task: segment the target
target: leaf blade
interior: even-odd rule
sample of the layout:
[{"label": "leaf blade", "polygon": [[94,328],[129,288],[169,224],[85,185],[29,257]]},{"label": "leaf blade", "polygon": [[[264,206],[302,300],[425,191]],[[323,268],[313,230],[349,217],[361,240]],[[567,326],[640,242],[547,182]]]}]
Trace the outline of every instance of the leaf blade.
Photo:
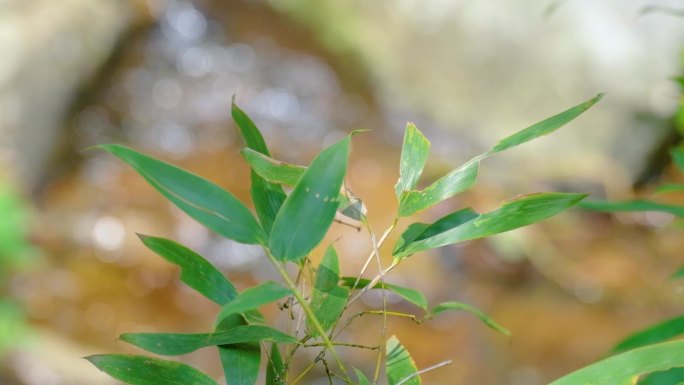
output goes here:
[{"label": "leaf blade", "polygon": [[458,311],[464,311],[474,315],[483,323],[490,328],[507,336],[510,337],[511,335],[510,331],[499,324],[480,310],[470,305],[461,302],[453,301],[441,303],[432,309],[430,317],[431,318],[447,311],[455,310]]},{"label": "leaf blade", "polygon": [[292,294],[292,290],[285,288],[278,284],[272,281],[268,281],[259,285],[247,289],[237,295],[229,302],[223,306],[217,318],[222,319],[231,314],[243,313],[247,311],[256,309],[261,306],[280,299]]},{"label": "leaf blade", "polygon": [[332,223],[339,203],[338,196],[346,170],[349,150],[350,138],[347,137],[320,153],[306,170],[292,192],[285,201],[275,220],[268,245],[276,259],[283,261],[295,261],[305,256],[321,241]]},{"label": "leaf blade", "polygon": [[618,202],[600,201],[589,201],[580,203],[579,207],[592,211],[607,212],[633,212],[652,211],[668,213],[680,217],[684,217],[684,206],[671,205],[667,204],[663,204],[651,201],[643,200],[633,200],[631,201]]},{"label": "leaf blade", "polygon": [[[404,385],[421,385],[421,380],[416,365],[408,352],[395,336],[391,336],[387,341],[386,346],[386,369],[388,384],[391,385],[396,385],[401,382]],[[412,377],[408,380],[405,380],[410,377]]]},{"label": "leaf blade", "polygon": [[591,107],[605,96],[601,93],[591,99],[535,124],[513,134],[499,141],[490,151],[491,154],[501,152],[519,145],[528,142],[541,136],[546,135],[558,129],[576,118]]},{"label": "leaf blade", "polygon": [[[414,289],[392,284],[386,282],[384,283],[378,283],[370,289],[381,289],[383,288],[396,294],[408,302],[413,304],[426,311],[428,311],[428,301],[424,294]],[[342,285],[355,289],[363,288],[370,284],[371,280],[364,278],[358,279],[358,283],[354,286],[357,280],[357,277],[342,277]]]},{"label": "leaf blade", "polygon": [[128,333],[120,336],[121,340],[153,353],[164,355],[180,355],[189,353],[204,347],[264,341],[290,343],[298,343],[297,339],[276,329],[263,325],[245,325],[236,327],[223,331],[217,331],[213,333],[184,334],[178,333]]},{"label": "leaf blade", "polygon": [[561,193],[539,193],[526,195],[507,201],[497,210],[482,214],[453,228],[431,236],[410,243],[394,256],[397,258],[403,258],[414,253],[451,244],[485,237],[523,227],[540,221],[557,214],[574,205],[584,198],[587,194]]},{"label": "leaf blade", "polygon": [[[339,278],[339,259],[334,247],[330,245],[324,255],[323,259],[317,269],[312,297],[310,302],[310,306],[316,318],[325,332],[335,326],[345,307],[349,296],[349,290],[345,287],[338,286]],[[307,323],[309,332],[312,336],[317,336],[318,333],[311,320],[307,319]]]},{"label": "leaf blade", "polygon": [[587,384],[598,385],[630,384],[640,375],[684,366],[684,341],[665,342],[638,348],[608,358],[578,370],[550,383],[549,385],[583,385]]},{"label": "leaf blade", "polygon": [[[228,385],[254,385],[258,378],[261,355],[261,349],[259,341],[217,346],[222,367],[224,371],[224,375]],[[231,316],[223,318],[216,328],[217,331],[228,330],[235,327],[247,325],[246,319],[242,315],[234,314]]]},{"label": "leaf blade", "polygon": [[408,123],[406,127],[405,132],[400,161],[400,176],[395,186],[395,191],[398,198],[400,198],[403,192],[414,189],[422,173],[429,154],[430,143],[418,128],[412,123]]},{"label": "leaf blade", "polygon": [[85,358],[100,370],[106,373],[116,379],[132,385],[157,385],[161,383],[171,385],[218,385],[215,381],[205,374],[187,365],[177,362],[148,357],[133,355],[109,354],[103,355],[93,355]]},{"label": "leaf blade", "polygon": [[665,341],[674,337],[684,334],[684,316],[679,316],[658,323],[633,334],[621,341],[612,348],[613,353],[629,350],[643,346]]},{"label": "leaf blade", "polygon": [[121,145],[101,145],[96,147],[106,151],[127,163],[164,196],[175,205],[203,225],[223,236],[241,243],[252,244],[264,243],[266,237],[263,231],[250,211],[238,200],[231,194],[210,181],[172,165],[153,158]]},{"label": "leaf blade", "polygon": [[286,385],[284,378],[284,366],[280,352],[276,344],[272,342],[269,362],[267,363],[266,380],[265,385]]},{"label": "leaf blade", "polygon": [[162,238],[143,235],[139,235],[144,245],[169,262],[179,266],[181,270],[181,281],[194,289],[207,298],[220,305],[224,305],[229,302],[237,295],[237,291],[230,281],[216,268],[200,255],[182,245],[170,240]]}]

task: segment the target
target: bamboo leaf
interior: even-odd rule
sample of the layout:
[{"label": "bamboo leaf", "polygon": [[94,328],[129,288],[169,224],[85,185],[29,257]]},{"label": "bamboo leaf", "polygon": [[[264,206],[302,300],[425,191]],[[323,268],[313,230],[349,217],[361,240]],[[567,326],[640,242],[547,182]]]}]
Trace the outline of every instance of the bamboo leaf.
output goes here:
[{"label": "bamboo leaf", "polygon": [[647,375],[638,382],[638,385],[680,385],[684,384],[684,368],[678,367],[679,368],[674,368],[664,371],[655,372]]},{"label": "bamboo leaf", "polygon": [[673,161],[675,165],[681,173],[684,173],[684,149],[680,148],[675,148],[670,151],[670,153]]},{"label": "bamboo leaf", "polygon": [[[349,294],[349,290],[345,287],[338,286],[339,278],[339,263],[338,256],[332,244],[326,251],[324,257],[317,270],[310,306],[319,323],[326,332],[333,327],[341,315],[346,305]],[[311,335],[317,336],[316,329],[311,322],[311,320],[308,320],[308,330]]]},{"label": "bamboo leaf", "polygon": [[655,192],[658,193],[680,192],[684,191],[684,184],[664,184],[657,187]]},{"label": "bamboo leaf", "polygon": [[631,200],[633,201],[618,202],[596,201],[588,201],[580,203],[579,207],[592,211],[607,212],[634,212],[651,211],[668,213],[680,217],[684,217],[684,206],[671,205],[667,204],[663,204],[651,201],[641,200]]},{"label": "bamboo leaf", "polygon": [[442,313],[449,311],[463,311],[471,313],[481,320],[488,327],[510,337],[511,333],[505,328],[500,325],[480,310],[470,305],[459,302],[451,301],[438,304],[432,310],[429,318],[433,318]]},{"label": "bamboo leaf", "polygon": [[629,350],[643,346],[665,341],[680,335],[684,334],[684,316],[680,316],[664,321],[633,334],[618,343],[612,350],[613,353]]},{"label": "bamboo leaf", "polygon": [[[388,339],[386,346],[386,370],[388,382],[389,385],[396,385],[401,382],[404,385],[421,385],[421,380],[416,366],[408,351],[400,343],[396,336],[393,336]],[[410,376],[411,378],[407,380]]]},{"label": "bamboo leaf", "polygon": [[623,384],[627,385],[635,383],[638,377],[644,374],[671,369],[677,367],[684,367],[684,341],[666,342],[642,347],[613,356],[573,372],[549,384],[550,385],[610,385]]},{"label": "bamboo leaf", "polygon": [[243,243],[252,244],[263,243],[266,237],[263,231],[249,210],[231,194],[213,183],[205,179],[174,166],[147,156],[121,145],[102,145],[96,147],[106,151],[120,158],[132,167],[156,189],[170,201],[193,218],[215,232],[227,238]]},{"label": "bamboo leaf", "polygon": [[[426,209],[444,200],[466,191],[476,184],[480,162],[490,156],[514,147],[555,131],[579,116],[602,98],[604,94],[599,94],[594,98],[524,129],[499,141],[492,149],[471,159],[462,166],[452,171],[421,191],[411,190],[403,192],[400,197],[399,216],[404,217],[409,216]],[[417,163],[421,170],[424,165]]]},{"label": "bamboo leaf", "polygon": [[189,249],[173,241],[167,239],[143,235],[139,235],[144,245],[165,259],[181,268],[181,281],[194,289],[209,299],[220,305],[224,305],[233,299],[237,295],[237,291],[230,281],[217,269],[200,255]]},{"label": "bamboo leaf", "polygon": [[495,146],[490,151],[490,153],[497,153],[514,147],[550,133],[558,129],[578,117],[601,99],[605,94],[598,94],[597,96],[589,100],[567,110],[526,128],[510,136],[503,139]]},{"label": "bamboo leaf", "polygon": [[674,273],[674,274],[670,276],[670,279],[675,279],[684,278],[684,267],[683,267],[679,269]]},{"label": "bamboo leaf", "polygon": [[269,281],[247,289],[240,293],[228,303],[223,306],[217,318],[220,320],[232,314],[242,313],[254,309],[292,294],[291,290],[283,287],[275,282]]},{"label": "bamboo leaf", "polygon": [[[235,344],[217,346],[227,385],[254,385],[258,378],[261,353],[260,342],[247,342]],[[241,314],[233,314],[223,318],[216,328],[217,331],[223,331],[248,324],[245,319]]]},{"label": "bamboo leaf", "polygon": [[304,173],[292,192],[285,201],[275,220],[271,234],[269,246],[274,256],[280,261],[295,261],[307,255],[322,239],[331,225],[338,207],[338,197],[346,170],[350,139],[348,137],[325,150],[316,157]]},{"label": "bamboo leaf", "polygon": [[279,161],[249,148],[241,149],[241,155],[249,164],[253,171],[257,173],[263,179],[271,183],[292,186],[296,185],[306,170],[306,167],[301,166]]},{"label": "bamboo leaf", "polygon": [[107,355],[94,355],[85,358],[99,369],[114,378],[125,383],[133,385],[217,385],[217,383],[205,374],[187,365],[177,362],[142,356],[132,355],[109,354]]},{"label": "bamboo leaf", "polygon": [[395,186],[395,191],[398,198],[401,198],[402,193],[414,189],[422,173],[429,154],[430,143],[425,137],[417,128],[413,123],[408,123],[406,127],[400,162],[400,176],[398,181]]},{"label": "bamboo leaf", "polygon": [[222,345],[264,341],[290,343],[298,343],[297,339],[280,331],[264,325],[245,325],[236,327],[223,331],[217,331],[213,333],[184,334],[174,333],[130,333],[121,335],[120,339],[150,352],[163,355],[180,355],[189,353],[204,347]]},{"label": "bamboo leaf", "polygon": [[[252,170],[251,175],[251,195],[259,220],[266,233],[269,234],[273,221],[286,197],[285,193],[282,186],[265,180]],[[237,126],[243,139],[249,148],[259,153],[270,156],[270,153],[262,135],[254,123],[245,112],[240,109],[233,100],[231,111],[233,119]]]},{"label": "bamboo leaf", "polygon": [[277,344],[273,343],[271,346],[270,357],[268,364],[267,362],[266,377],[265,385],[286,385],[284,371],[284,366]]},{"label": "bamboo leaf", "polygon": [[[403,247],[394,254],[396,258],[404,258],[414,253],[451,244],[485,237],[523,227],[540,221],[557,214],[574,205],[586,196],[585,194],[559,193],[539,193],[526,195],[507,201],[498,210],[478,215],[467,220],[472,214],[468,209],[452,214],[434,223],[434,232],[428,226],[425,230],[429,236],[419,236],[412,242],[402,245]],[[455,225],[451,228],[447,228],[449,224]]]},{"label": "bamboo leaf", "polygon": [[400,255],[407,246],[413,242],[419,241],[439,234],[461,225],[478,217],[478,214],[469,208],[466,208],[447,215],[441,218],[433,224],[417,223],[411,224],[402,234],[399,239],[393,250],[393,255]]},{"label": "bamboo leaf", "polygon": [[476,184],[479,167],[480,159],[475,159],[468,162],[461,167],[452,171],[421,191],[414,190],[403,193],[400,199],[399,216],[404,217],[412,215],[469,189]]},{"label": "bamboo leaf", "polygon": [[354,370],[356,374],[359,385],[371,385],[371,384],[370,380],[366,377],[364,373],[359,370],[355,368],[354,369]]},{"label": "bamboo leaf", "polygon": [[[396,294],[408,302],[413,304],[428,312],[428,302],[424,294],[416,290],[396,285],[391,284],[384,282],[386,283],[378,283],[371,288],[374,289],[379,289],[383,288]],[[370,284],[371,280],[363,278],[359,279],[356,286],[353,286],[358,279],[355,277],[342,277],[342,285],[355,289],[360,289],[365,287]]]}]

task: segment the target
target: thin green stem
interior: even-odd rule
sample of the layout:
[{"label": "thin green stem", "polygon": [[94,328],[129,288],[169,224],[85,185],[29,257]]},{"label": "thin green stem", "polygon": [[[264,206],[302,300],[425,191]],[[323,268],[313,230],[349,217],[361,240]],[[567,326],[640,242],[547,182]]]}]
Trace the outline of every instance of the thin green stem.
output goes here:
[{"label": "thin green stem", "polygon": [[278,271],[284,281],[293,292],[302,309],[306,313],[307,317],[316,331],[322,339],[326,349],[330,351],[338,366],[343,373],[348,383],[352,383],[345,366],[324,329],[308,304],[294,283],[293,283],[285,269],[280,264],[267,248],[264,248],[266,254]]}]

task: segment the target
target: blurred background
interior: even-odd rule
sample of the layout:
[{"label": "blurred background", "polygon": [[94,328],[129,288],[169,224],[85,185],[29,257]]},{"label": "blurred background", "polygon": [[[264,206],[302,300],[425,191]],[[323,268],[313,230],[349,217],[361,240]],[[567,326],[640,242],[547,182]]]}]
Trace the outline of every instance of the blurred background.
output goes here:
[{"label": "blurred background", "polygon": [[[177,270],[143,248],[135,233],[165,236],[189,245],[215,263],[242,289],[277,276],[258,249],[219,238],[171,206],[120,161],[87,147],[101,143],[124,143],[205,176],[248,201],[247,168],[237,152],[242,145],[229,114],[231,97],[256,120],[277,158],[306,165],[316,152],[355,129],[372,130],[355,137],[347,184],[368,206],[371,227],[380,234],[391,222],[397,205],[392,197],[405,122],[413,120],[432,142],[432,154],[423,179],[428,183],[487,148],[506,135],[606,91],[605,99],[560,132],[484,161],[476,189],[422,214],[426,222],[465,205],[488,211],[510,196],[542,190],[589,192],[593,198],[625,199],[649,195],[658,183],[683,181],[669,161],[668,149],[680,141],[681,92],[673,78],[683,73],[684,5],[681,1],[635,0],[521,0],[517,1],[433,0],[366,1],[362,0],[1,0],[0,7],[0,382],[4,385],[89,385],[117,383],[80,358],[89,354],[137,351],[115,339],[122,332],[149,331],[201,332],[209,329],[217,307],[179,283]],[[398,335],[422,368],[450,358],[455,363],[424,375],[425,384],[482,384],[541,385],[604,356],[613,344],[633,330],[681,312],[684,286],[666,278],[683,262],[684,230],[670,215],[652,213],[604,215],[574,209],[543,223],[485,240],[448,247],[407,260],[388,280],[424,291],[431,303],[457,299],[481,308],[513,333],[509,339],[486,328],[470,315],[452,314],[420,326],[394,319],[389,331]],[[345,274],[357,273],[370,247],[369,239],[349,228],[334,227]],[[220,379],[221,369],[213,351],[208,349],[181,358]],[[362,319],[345,338],[367,341],[377,339],[379,320]],[[341,352],[357,367],[372,370],[370,357],[351,351]],[[391,298],[393,308],[418,313],[411,305]],[[670,194],[667,202],[684,204],[684,195]],[[367,295],[365,306],[377,306],[380,298]]]}]

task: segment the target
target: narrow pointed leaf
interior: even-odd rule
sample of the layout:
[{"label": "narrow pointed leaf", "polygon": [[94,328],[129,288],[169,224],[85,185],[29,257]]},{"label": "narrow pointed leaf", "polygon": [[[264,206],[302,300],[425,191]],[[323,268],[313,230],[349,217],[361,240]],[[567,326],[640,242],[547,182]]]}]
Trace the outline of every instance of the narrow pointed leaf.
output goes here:
[{"label": "narrow pointed leaf", "polygon": [[241,154],[249,164],[253,171],[257,173],[262,178],[271,183],[289,186],[296,185],[306,170],[306,167],[301,166],[279,161],[249,148],[241,150]]},{"label": "narrow pointed leaf", "polygon": [[665,371],[661,371],[652,373],[645,376],[640,380],[639,379],[638,385],[680,385],[684,384],[684,367],[679,367],[677,368],[673,368]]},{"label": "narrow pointed leaf", "polygon": [[366,377],[364,373],[359,370],[355,368],[354,369],[354,370],[356,374],[359,385],[371,385],[371,384],[370,380]]},{"label": "narrow pointed leaf", "polygon": [[[349,288],[338,286],[339,278],[339,263],[338,256],[332,244],[326,251],[323,259],[317,269],[310,306],[319,323],[325,331],[329,330],[336,324],[344,309],[349,296]],[[312,324],[311,320],[308,320],[308,325],[309,335],[317,336],[316,328]]]},{"label": "narrow pointed leaf", "polygon": [[307,255],[323,238],[333,221],[339,202],[338,196],[346,170],[350,139],[348,137],[326,149],[318,155],[304,173],[292,192],[285,201],[275,220],[270,237],[269,245],[272,253],[278,260],[295,261]]},{"label": "narrow pointed leaf", "polygon": [[[392,336],[387,342],[386,347],[386,369],[388,384],[391,385],[396,385],[401,382],[404,385],[421,385],[421,380],[416,366],[408,351],[400,343],[396,336]],[[410,377],[412,377],[408,380],[405,380]]]},{"label": "narrow pointed leaf", "polygon": [[680,192],[684,191],[684,184],[664,184],[657,187],[655,192],[658,193]]},{"label": "narrow pointed leaf", "polygon": [[406,127],[400,162],[400,176],[395,188],[396,195],[399,199],[403,192],[414,189],[422,173],[429,154],[430,143],[425,137],[417,128],[413,123],[408,123]]},{"label": "narrow pointed leaf", "polygon": [[444,200],[454,196],[471,188],[476,184],[480,161],[479,160],[471,160],[461,167],[452,171],[435,182],[422,191],[411,190],[406,192],[401,196],[400,201],[399,216],[404,217],[409,216],[428,208]]},{"label": "narrow pointed leaf", "polygon": [[[396,294],[406,301],[419,307],[427,312],[428,310],[428,302],[424,294],[416,290],[396,285],[390,284],[385,282],[385,283],[379,283],[372,287],[372,289],[380,289],[382,288]],[[361,289],[369,285],[371,281],[368,279],[363,278],[359,279],[357,284],[354,288],[354,285],[357,279],[356,277],[342,277],[342,285],[356,289]]]},{"label": "narrow pointed leaf", "polygon": [[441,218],[432,224],[418,223],[411,224],[402,234],[399,239],[393,250],[393,255],[400,255],[403,249],[411,243],[422,240],[452,229],[478,217],[478,214],[469,208],[466,208],[447,215]]},{"label": "narrow pointed leaf", "polygon": [[267,363],[266,374],[266,380],[265,385],[287,385],[285,381],[284,365],[277,344],[273,343],[271,346],[269,362]]},{"label": "narrow pointed leaf", "polygon": [[666,342],[647,346],[628,351],[608,358],[578,370],[550,383],[549,385],[617,385],[615,384],[626,385],[634,384],[639,376],[644,374],[671,369],[677,367],[684,367],[684,341]]},{"label": "narrow pointed leaf", "polygon": [[262,325],[247,325],[235,327],[224,331],[217,331],[213,333],[184,334],[172,333],[131,333],[121,335],[120,339],[150,352],[163,355],[180,355],[189,353],[204,347],[262,341],[292,343],[298,343],[297,339],[276,329]]},{"label": "narrow pointed leaf", "polygon": [[[286,197],[282,186],[267,181],[262,178],[252,169],[251,176],[251,195],[259,220],[268,235],[278,211]],[[261,133],[253,122],[246,113],[239,108],[233,100],[231,112],[233,119],[237,126],[243,139],[249,148],[259,153],[270,156],[270,153]]]},{"label": "narrow pointed leaf", "polygon": [[218,319],[222,319],[231,314],[242,313],[254,309],[292,294],[291,290],[283,287],[275,282],[269,281],[256,286],[249,288],[240,293],[228,303],[223,306],[219,314]]},{"label": "narrow pointed leaf", "polygon": [[679,316],[674,318],[664,321],[652,326],[633,334],[617,344],[612,350],[614,353],[629,350],[643,346],[665,341],[678,336],[684,334],[684,316]]},{"label": "narrow pointed leaf", "polygon": [[633,201],[619,202],[597,201],[588,201],[580,203],[579,207],[592,211],[607,212],[634,212],[651,211],[667,213],[680,217],[684,217],[684,206],[671,205],[667,204],[663,204],[651,201],[641,200],[631,200]]},{"label": "narrow pointed leaf", "polygon": [[182,363],[154,358],[134,355],[108,354],[110,355],[94,355],[85,358],[99,369],[114,378],[125,383],[133,385],[218,385],[215,381],[205,374],[196,369]]},{"label": "narrow pointed leaf", "polygon": [[181,281],[194,289],[209,299],[220,305],[224,305],[233,299],[237,295],[237,291],[230,281],[217,269],[200,255],[189,249],[173,241],[167,239],[149,236],[139,235],[143,243],[150,249],[165,259],[181,268]]},{"label": "narrow pointed leaf", "polygon": [[169,164],[144,155],[124,146],[118,145],[102,145],[96,147],[106,151],[120,158],[132,167],[156,189],[170,201],[193,218],[215,232],[225,237],[242,243],[253,244],[262,243],[266,238],[263,231],[249,210],[231,194],[208,180]]},{"label": "narrow pointed leaf", "polygon": [[557,214],[574,205],[586,196],[585,194],[559,193],[536,193],[522,196],[505,202],[498,210],[478,215],[472,219],[457,225],[454,227],[424,238],[416,240],[404,246],[399,252],[395,254],[395,258],[404,258],[414,253],[451,244],[485,237],[523,227],[540,221]]},{"label": "narrow pointed leaf", "polygon": [[677,279],[684,278],[684,267],[683,267],[679,269],[676,272],[670,276],[670,279]]},{"label": "narrow pointed leaf", "polygon": [[[243,343],[217,346],[227,385],[254,385],[258,378],[261,354],[260,342],[247,342]],[[223,331],[248,324],[245,319],[241,314],[233,314],[223,318],[216,328],[217,331]]]},{"label": "narrow pointed leaf", "polygon": [[503,139],[489,151],[495,153],[503,151],[535,139],[541,136],[546,135],[558,129],[576,118],[591,107],[602,98],[605,94],[598,94],[597,96],[587,101],[558,114],[544,120]]},{"label": "narrow pointed leaf", "polygon": [[672,149],[670,153],[673,161],[675,165],[678,169],[680,172],[684,173],[684,149],[680,148],[674,148],[676,149]]},{"label": "narrow pointed leaf", "polygon": [[470,305],[459,302],[452,301],[441,303],[433,308],[431,312],[430,319],[442,313],[449,311],[463,311],[471,313],[477,317],[486,325],[492,329],[497,331],[507,336],[511,335],[510,331],[500,325],[480,310]]}]

